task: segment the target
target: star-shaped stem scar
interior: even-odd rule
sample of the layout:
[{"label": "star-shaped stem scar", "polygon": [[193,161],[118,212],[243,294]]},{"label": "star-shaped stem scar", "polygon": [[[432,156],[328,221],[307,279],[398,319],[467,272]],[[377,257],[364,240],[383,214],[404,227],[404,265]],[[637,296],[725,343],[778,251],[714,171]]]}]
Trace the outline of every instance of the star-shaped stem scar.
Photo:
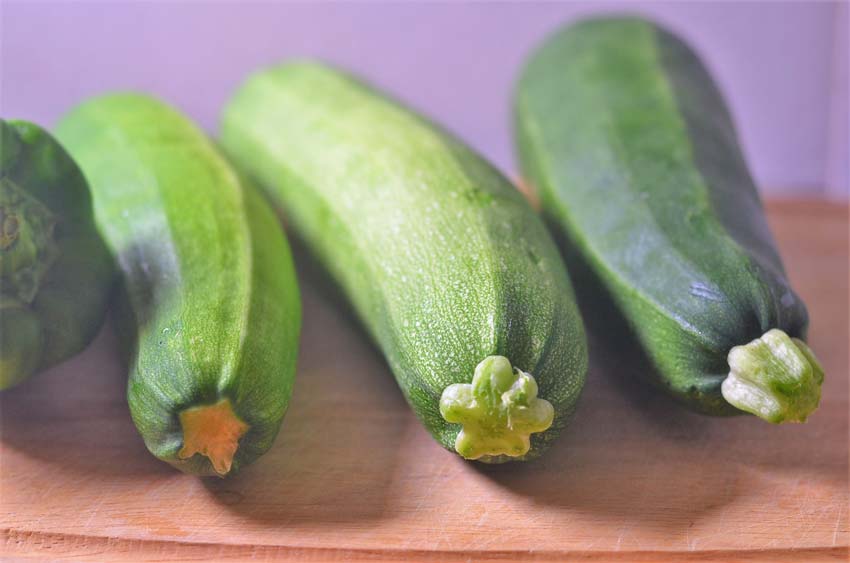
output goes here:
[{"label": "star-shaped stem scar", "polygon": [[554,407],[548,401],[537,397],[538,387],[532,375],[511,367],[510,361],[502,356],[489,356],[478,364],[471,384],[453,384],[444,389],[440,403],[440,413],[446,421],[464,425],[455,442],[455,450],[465,459],[478,459],[484,456],[500,456],[521,457],[530,450],[530,434],[544,431],[551,426],[554,416]]},{"label": "star-shaped stem scar", "polygon": [[207,457],[218,475],[225,476],[230,472],[233,460],[237,450],[239,439],[248,431],[249,426],[238,417],[234,411],[229,399],[223,398],[214,404],[191,407],[181,412],[179,416],[183,432],[183,446],[177,455],[179,459],[187,459],[198,453]]},{"label": "star-shaped stem scar", "polygon": [[721,386],[722,396],[732,405],[743,411],[751,413],[769,422],[777,424],[784,422],[805,422],[808,416],[818,407],[824,376],[823,369],[811,350],[802,340],[790,337],[780,329],[771,329],[762,336],[745,345],[733,347],[728,354],[730,373]]}]

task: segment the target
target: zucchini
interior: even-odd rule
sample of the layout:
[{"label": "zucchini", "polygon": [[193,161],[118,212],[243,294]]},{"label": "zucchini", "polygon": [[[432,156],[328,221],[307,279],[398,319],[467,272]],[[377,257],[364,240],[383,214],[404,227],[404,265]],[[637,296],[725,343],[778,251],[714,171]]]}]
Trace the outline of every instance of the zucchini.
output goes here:
[{"label": "zucchini", "polygon": [[88,185],[76,163],[48,132],[31,122],[0,120],[0,389],[5,389],[21,382],[33,374],[72,356],[83,349],[95,336],[104,319],[114,275],[114,266],[106,246],[95,226]]},{"label": "zucchini", "polygon": [[330,273],[385,356],[407,400],[425,427],[440,444],[468,459],[496,462],[537,457],[570,419],[586,377],[586,347],[584,331],[563,262],[543,223],[510,183],[472,151],[441,130],[353,78],[318,63],[302,62],[269,68],[249,78],[224,109],[221,143],[237,162],[260,180],[272,201],[288,215],[294,229]]},{"label": "zucchini", "polygon": [[235,472],[267,451],[277,434],[291,395],[300,325],[300,302],[290,251],[277,219],[257,191],[244,182],[201,131],[177,111],[154,99],[135,94],[119,94],[90,99],[64,117],[57,133],[78,161],[91,184],[98,222],[117,261],[122,279],[118,318],[128,345],[130,372],[127,397],[132,417],[150,452],[188,474],[224,476]]},{"label": "zucchini", "polygon": [[[628,328],[630,336],[651,364],[651,379],[696,411],[714,415],[752,413],[770,422],[803,421],[818,405],[824,372],[804,341],[809,317],[802,299],[791,289],[755,187],[739,147],[731,117],[718,90],[698,56],[674,34],[640,18],[618,17],[585,20],[553,34],[529,59],[515,92],[515,128],[523,174],[538,191],[548,220],[564,238],[569,267],[589,271]],[[629,347],[625,340],[611,343],[614,350]]]}]

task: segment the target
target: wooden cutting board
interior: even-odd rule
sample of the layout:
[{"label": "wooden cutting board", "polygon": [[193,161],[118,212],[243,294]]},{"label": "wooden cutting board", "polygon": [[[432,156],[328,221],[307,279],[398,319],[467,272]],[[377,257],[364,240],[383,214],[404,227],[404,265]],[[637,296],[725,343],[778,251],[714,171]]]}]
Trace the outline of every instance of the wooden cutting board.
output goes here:
[{"label": "wooden cutting board", "polygon": [[770,204],[770,216],[793,282],[809,305],[813,321],[809,339],[827,371],[822,406],[806,425],[771,426],[754,418],[714,419],[692,414],[637,385],[617,379],[617,357],[591,342],[594,360],[576,420],[545,459],[524,465],[484,466],[465,462],[436,445],[412,416],[383,361],[356,326],[303,280],[304,330],[298,377],[290,410],[274,448],[263,458],[232,481],[184,476],[148,454],[130,420],[124,398],[125,380],[110,327],[80,356],[0,396],[0,525],[4,562],[33,558],[82,561],[261,561],[270,559],[471,561],[484,560],[674,561],[847,561],[848,545],[848,211],[844,205],[797,201]]}]

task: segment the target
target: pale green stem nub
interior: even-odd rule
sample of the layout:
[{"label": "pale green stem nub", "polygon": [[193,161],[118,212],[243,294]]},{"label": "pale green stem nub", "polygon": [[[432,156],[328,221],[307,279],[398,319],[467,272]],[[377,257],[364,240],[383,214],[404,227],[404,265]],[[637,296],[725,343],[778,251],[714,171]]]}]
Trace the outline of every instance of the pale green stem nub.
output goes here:
[{"label": "pale green stem nub", "polygon": [[790,337],[781,330],[771,329],[760,338],[745,345],[733,347],[728,356],[730,372],[722,384],[721,390],[724,398],[736,408],[753,414],[771,423],[802,422],[818,407],[824,375],[823,369],[808,346],[800,339]]},{"label": "pale green stem nub", "polygon": [[550,427],[554,418],[554,407],[547,401],[537,397],[538,388],[533,376],[512,367],[508,359],[501,356],[489,356],[478,364],[471,384],[452,384],[443,391],[440,403],[440,413],[446,421],[464,425],[455,442],[455,449],[463,458],[470,459],[497,456],[521,457],[530,450],[530,434],[544,431]]},{"label": "pale green stem nub", "polygon": [[41,281],[58,254],[58,248],[53,238],[56,219],[49,209],[22,189],[8,178],[0,178],[0,277],[2,277],[2,304],[14,306],[31,303],[38,291]]}]

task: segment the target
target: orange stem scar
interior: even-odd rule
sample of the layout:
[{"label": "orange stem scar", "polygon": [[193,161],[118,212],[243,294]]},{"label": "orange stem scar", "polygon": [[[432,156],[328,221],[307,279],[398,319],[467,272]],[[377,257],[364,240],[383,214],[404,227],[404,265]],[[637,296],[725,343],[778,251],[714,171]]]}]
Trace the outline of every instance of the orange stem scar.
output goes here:
[{"label": "orange stem scar", "polygon": [[238,417],[233,409],[229,399],[225,398],[214,404],[188,408],[178,415],[183,429],[183,446],[178,453],[179,459],[188,459],[197,453],[208,457],[215,471],[222,476],[227,474],[231,469],[233,458],[238,448],[238,441],[250,427]]}]

